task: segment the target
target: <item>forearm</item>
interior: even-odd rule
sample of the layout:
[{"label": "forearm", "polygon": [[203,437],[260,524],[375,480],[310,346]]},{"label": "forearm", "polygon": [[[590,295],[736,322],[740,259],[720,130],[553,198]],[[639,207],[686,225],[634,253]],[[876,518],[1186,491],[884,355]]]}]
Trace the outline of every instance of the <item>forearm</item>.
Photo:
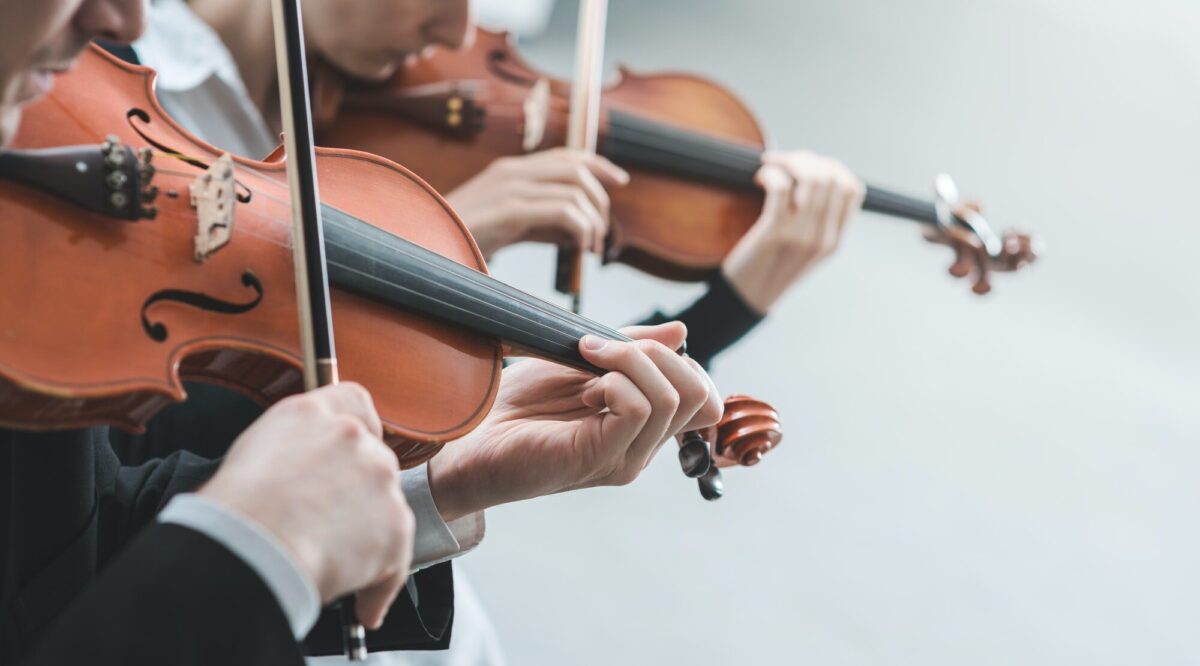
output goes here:
[{"label": "forearm", "polygon": [[792,284],[812,266],[810,261],[797,259],[805,249],[772,232],[767,225],[755,225],[723,261],[720,272],[747,305],[760,317],[765,316]]}]

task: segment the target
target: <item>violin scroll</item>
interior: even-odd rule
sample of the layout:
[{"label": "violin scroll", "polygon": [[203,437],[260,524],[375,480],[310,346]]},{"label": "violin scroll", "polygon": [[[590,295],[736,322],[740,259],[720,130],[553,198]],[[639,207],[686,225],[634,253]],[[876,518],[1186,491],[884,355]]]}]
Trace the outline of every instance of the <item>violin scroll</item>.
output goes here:
[{"label": "violin scroll", "polygon": [[767,452],[776,447],[782,441],[782,426],[777,411],[767,403],[745,395],[730,395],[725,402],[725,411],[721,420],[709,429],[708,436],[714,444],[714,461],[717,467],[750,466],[758,464]]},{"label": "violin scroll", "polygon": [[1045,249],[1041,239],[1035,235],[1011,229],[998,234],[993,230],[982,213],[981,203],[972,200],[960,201],[953,180],[946,174],[940,174],[935,181],[936,205],[939,223],[925,235],[928,241],[950,247],[955,252],[955,259],[948,271],[953,277],[971,279],[973,292],[980,296],[991,291],[990,272],[1014,272],[1034,262]]},{"label": "violin scroll", "polygon": [[724,487],[720,467],[749,466],[759,463],[765,454],[782,441],[782,428],[777,411],[765,402],[743,395],[732,395],[726,399],[724,416],[717,424],[699,432],[690,432],[684,435],[680,443],[679,459],[686,476],[697,479],[699,490],[704,499],[712,501],[723,497]]}]

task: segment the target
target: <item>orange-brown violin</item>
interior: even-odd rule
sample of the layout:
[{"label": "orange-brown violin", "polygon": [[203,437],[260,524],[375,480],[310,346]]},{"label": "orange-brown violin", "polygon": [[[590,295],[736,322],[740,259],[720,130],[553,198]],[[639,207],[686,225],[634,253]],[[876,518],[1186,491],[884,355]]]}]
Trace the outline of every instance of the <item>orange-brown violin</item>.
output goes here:
[{"label": "orange-brown violin", "polygon": [[[635,74],[622,67],[620,79],[603,92],[598,152],[632,172],[632,182],[611,192],[612,230],[604,260],[621,261],[670,280],[698,280],[709,275],[760,215],[764,196],[753,180],[764,150],[764,133],[749,108],[729,90],[707,79],[683,73]],[[459,51],[440,49],[410,65],[383,85],[348,84],[328,68],[314,82],[321,144],[367,150],[400,161],[416,171],[439,191],[448,192],[485,168],[493,159],[564,145],[570,86],[543,73],[522,60],[505,34],[479,30],[471,47]],[[1015,270],[1036,258],[1038,242],[1024,233],[994,233],[976,206],[963,205],[947,176],[938,178],[936,200],[922,200],[869,185],[864,209],[929,225],[934,236],[955,248],[961,257],[953,273],[972,273],[975,292],[987,292],[989,272]]]},{"label": "orange-brown violin", "polygon": [[[167,116],[152,95],[153,72],[121,62],[93,46],[47,98],[27,110],[13,150],[0,153],[0,323],[0,424],[29,429],[112,424],[136,431],[163,405],[185,398],[181,381],[189,379],[227,385],[268,404],[303,388],[287,181],[280,153],[260,162],[232,156],[196,139]],[[496,396],[506,346],[585,370],[599,372],[577,353],[578,340],[587,333],[627,341],[620,333],[532,297],[490,277],[471,236],[443,199],[412,172],[383,158],[347,150],[318,149],[317,158],[341,377],[369,388],[391,443],[405,467],[425,461],[446,442],[466,434],[482,420]]]}]

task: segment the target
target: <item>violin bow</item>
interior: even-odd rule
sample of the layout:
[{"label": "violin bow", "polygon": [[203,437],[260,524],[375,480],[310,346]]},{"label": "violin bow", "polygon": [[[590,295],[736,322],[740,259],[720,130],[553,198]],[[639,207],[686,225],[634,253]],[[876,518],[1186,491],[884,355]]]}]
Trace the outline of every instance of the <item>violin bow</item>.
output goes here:
[{"label": "violin bow", "polygon": [[[603,54],[608,0],[581,0],[576,45],[575,73],[571,89],[566,144],[569,149],[591,155],[596,155],[598,139],[600,104],[602,93]],[[696,478],[701,496],[708,501],[719,499],[724,492],[721,474],[713,457],[713,446],[701,431],[690,431],[683,435],[680,442],[679,459],[682,470],[687,477]],[[556,289],[571,296],[573,313],[580,314],[584,248],[578,246],[561,248],[558,252]],[[679,353],[686,356],[686,341]]]},{"label": "violin bow", "polygon": [[[607,10],[607,0],[581,0],[577,33],[575,64],[575,75],[571,90],[566,144],[569,149],[593,155],[597,149],[602,82],[603,60]],[[584,255],[584,248],[580,246],[559,248],[556,272],[556,289],[570,296],[573,313],[580,314]]]},{"label": "violin bow", "polygon": [[[338,382],[323,228],[317,179],[305,49],[299,0],[273,0],[274,31],[287,171],[293,224],[292,238],[305,388],[311,390]],[[353,597],[349,596],[339,601],[346,657],[351,661],[361,661],[367,658],[365,630],[357,618]]]}]

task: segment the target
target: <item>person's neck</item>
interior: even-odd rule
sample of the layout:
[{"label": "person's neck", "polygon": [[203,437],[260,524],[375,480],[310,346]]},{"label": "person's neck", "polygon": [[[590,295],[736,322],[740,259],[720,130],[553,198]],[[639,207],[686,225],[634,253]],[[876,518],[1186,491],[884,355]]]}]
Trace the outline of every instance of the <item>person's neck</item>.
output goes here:
[{"label": "person's neck", "polygon": [[272,127],[277,127],[279,111],[275,103],[278,98],[278,80],[276,64],[271,0],[190,0],[189,5],[198,16],[217,32],[234,59],[251,99]]}]

